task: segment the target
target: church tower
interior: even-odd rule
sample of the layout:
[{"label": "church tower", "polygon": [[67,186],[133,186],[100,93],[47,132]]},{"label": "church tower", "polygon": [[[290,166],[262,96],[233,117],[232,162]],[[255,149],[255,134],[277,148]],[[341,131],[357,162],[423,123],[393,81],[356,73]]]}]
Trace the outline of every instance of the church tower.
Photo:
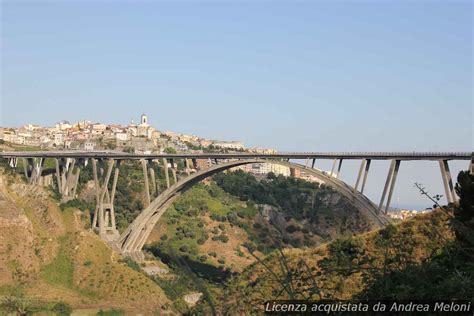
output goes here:
[{"label": "church tower", "polygon": [[146,126],[148,125],[148,119],[146,114],[142,114],[141,117],[141,125]]}]

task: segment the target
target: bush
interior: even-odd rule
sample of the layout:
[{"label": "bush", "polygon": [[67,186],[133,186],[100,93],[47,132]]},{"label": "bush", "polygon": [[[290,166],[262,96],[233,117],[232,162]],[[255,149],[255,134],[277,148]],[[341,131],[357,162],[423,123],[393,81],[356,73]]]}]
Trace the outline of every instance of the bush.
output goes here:
[{"label": "bush", "polygon": [[185,253],[189,251],[189,247],[186,245],[182,245],[179,249],[180,251]]},{"label": "bush", "polygon": [[221,242],[226,243],[229,241],[229,237],[226,235],[223,234],[218,237],[218,238]]},{"label": "bush", "polygon": [[64,316],[65,315],[69,315],[71,314],[73,310],[72,307],[68,304],[64,302],[58,302],[53,306],[52,311],[56,313],[58,315]]}]

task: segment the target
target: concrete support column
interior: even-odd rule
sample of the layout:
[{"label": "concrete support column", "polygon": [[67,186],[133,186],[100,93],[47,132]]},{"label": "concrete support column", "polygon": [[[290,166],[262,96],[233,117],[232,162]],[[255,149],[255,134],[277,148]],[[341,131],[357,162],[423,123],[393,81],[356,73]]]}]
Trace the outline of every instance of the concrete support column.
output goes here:
[{"label": "concrete support column", "polygon": [[99,230],[99,234],[106,234],[106,228],[104,206],[104,199],[106,195],[107,192],[108,194],[108,186],[112,171],[114,163],[114,159],[109,159],[108,164],[106,175],[104,182],[101,188],[100,196],[99,201],[99,213],[98,218]]},{"label": "concrete support column", "polygon": [[119,172],[119,168],[118,165],[115,169],[113,183],[112,188],[112,192],[110,196],[110,202],[111,206],[110,211],[111,223],[111,227],[115,232],[116,230],[116,222],[114,208],[114,201],[117,183],[118,181]]},{"label": "concrete support column", "polygon": [[151,202],[150,196],[149,183],[147,167],[147,160],[143,159],[141,161],[143,172],[144,177],[145,193],[145,207],[147,207]]},{"label": "concrete support column", "polygon": [[153,197],[157,196],[157,185],[155,177],[155,173],[154,169],[150,167],[149,169],[149,173],[152,185],[152,195]]},{"label": "concrete support column", "polygon": [[385,209],[385,214],[387,214],[390,204],[397,176],[400,164],[400,160],[396,160],[395,165],[395,166],[391,181],[390,188],[389,192]]},{"label": "concrete support column", "polygon": [[362,174],[365,167],[365,165],[367,161],[368,160],[364,159],[361,162],[361,163],[358,174],[356,182],[354,188],[356,192],[358,189],[359,184],[361,179]]},{"label": "concrete support column", "polygon": [[75,181],[74,186],[72,192],[72,198],[75,198],[76,196],[76,192],[78,184],[79,177],[80,175],[80,170],[82,169],[78,168],[77,167],[77,171],[75,175]]},{"label": "concrete support column", "polygon": [[448,186],[451,193],[451,195],[453,202],[457,202],[458,200],[454,187],[451,174],[449,167],[448,160],[444,160],[443,162],[444,168],[446,172],[448,182]]},{"label": "concrete support column", "polygon": [[371,159],[366,159],[365,169],[362,184],[360,193],[361,192],[363,194],[366,182],[368,176],[369,168],[370,170]]},{"label": "concrete support column", "polygon": [[311,168],[314,168],[316,160],[317,159],[313,159],[312,162]]},{"label": "concrete support column", "polygon": [[61,175],[60,173],[59,162],[58,158],[55,158],[55,164],[56,178],[58,189],[58,191],[61,195],[62,193]]},{"label": "concrete support column", "polygon": [[336,165],[337,159],[334,159],[331,171],[331,177],[334,177],[334,172]]},{"label": "concrete support column", "polygon": [[189,160],[186,158],[184,159],[185,163],[186,172],[189,177],[190,174],[190,169],[191,169],[190,167]]},{"label": "concrete support column", "polygon": [[381,212],[385,199],[386,194],[389,187],[390,182],[392,177],[396,162],[394,161],[396,160],[392,160],[390,166],[387,177],[384,187],[381,199],[379,204],[378,211]]},{"label": "concrete support column", "polygon": [[167,189],[168,188],[170,187],[170,182],[168,170],[168,163],[166,158],[163,158],[164,171],[165,175]]},{"label": "concrete support column", "polygon": [[28,182],[29,182],[29,162],[27,158],[23,158],[23,164],[24,174]]},{"label": "concrete support column", "polygon": [[92,163],[93,175],[95,189],[96,197],[96,206],[93,219],[92,227],[95,228],[97,227],[98,218],[99,206],[100,192],[100,188],[98,178],[97,166],[97,162],[95,158],[91,158]]},{"label": "concrete support column", "polygon": [[338,169],[337,171],[336,178],[339,178],[340,176],[341,169],[343,160],[342,157],[339,161]]},{"label": "concrete support column", "polygon": [[439,162],[442,179],[448,204],[454,202],[454,199],[452,195],[454,192],[451,191],[452,183],[451,181],[451,188],[449,182],[450,176],[448,176],[448,172],[446,169],[445,161],[441,160]]}]

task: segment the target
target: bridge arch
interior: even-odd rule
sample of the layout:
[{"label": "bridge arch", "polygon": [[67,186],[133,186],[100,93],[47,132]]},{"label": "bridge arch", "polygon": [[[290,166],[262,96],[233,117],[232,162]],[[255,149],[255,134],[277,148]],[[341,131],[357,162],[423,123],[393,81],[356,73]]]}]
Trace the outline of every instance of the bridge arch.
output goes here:
[{"label": "bridge arch", "polygon": [[368,198],[361,193],[355,190],[344,182],[328,175],[321,171],[298,164],[279,160],[250,159],[248,160],[240,160],[227,162],[215,165],[209,168],[193,174],[179,181],[163,192],[146,207],[112,245],[118,251],[124,255],[131,256],[139,261],[143,260],[143,255],[141,251],[152,230],[164,213],[179,196],[197,183],[204,179],[222,171],[247,164],[260,163],[272,163],[303,170],[308,174],[312,175],[322,182],[334,189],[350,200],[353,205],[360,211],[365,214],[368,219],[378,226],[382,226],[387,222],[385,218],[379,215],[377,208]]}]

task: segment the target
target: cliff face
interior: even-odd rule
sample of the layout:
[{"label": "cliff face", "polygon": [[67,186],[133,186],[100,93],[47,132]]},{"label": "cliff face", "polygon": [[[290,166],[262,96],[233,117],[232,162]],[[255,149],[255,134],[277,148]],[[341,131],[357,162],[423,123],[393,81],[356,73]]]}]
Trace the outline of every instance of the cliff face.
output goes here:
[{"label": "cliff face", "polygon": [[150,313],[161,310],[169,301],[159,286],[143,274],[130,268],[116,255],[92,232],[84,228],[87,220],[85,214],[78,210],[69,208],[62,211],[46,189],[25,184],[18,176],[6,173],[0,170],[0,298],[4,295],[9,295],[14,288],[16,294],[19,290],[24,296],[51,303],[62,301],[76,308],[108,308],[113,307],[131,311]]}]

